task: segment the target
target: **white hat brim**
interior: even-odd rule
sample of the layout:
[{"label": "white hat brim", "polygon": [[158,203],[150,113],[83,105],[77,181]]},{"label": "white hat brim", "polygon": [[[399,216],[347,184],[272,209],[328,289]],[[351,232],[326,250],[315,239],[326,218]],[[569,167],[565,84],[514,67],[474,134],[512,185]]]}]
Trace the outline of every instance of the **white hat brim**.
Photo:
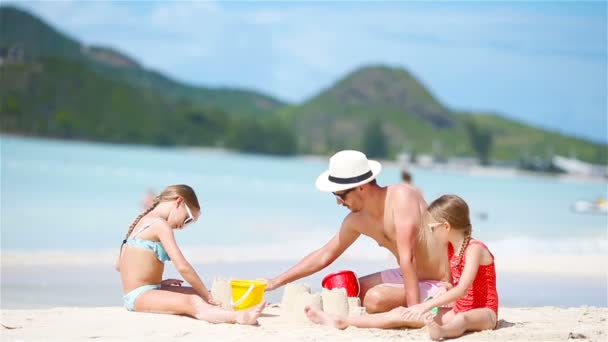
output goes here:
[{"label": "white hat brim", "polygon": [[343,184],[331,182],[329,179],[330,170],[327,170],[317,177],[315,184],[317,189],[324,192],[333,192],[345,190],[359,186],[367,183],[375,179],[381,171],[382,167],[380,163],[374,160],[368,160],[370,168],[372,172],[372,176],[364,180],[357,183],[353,183]]}]

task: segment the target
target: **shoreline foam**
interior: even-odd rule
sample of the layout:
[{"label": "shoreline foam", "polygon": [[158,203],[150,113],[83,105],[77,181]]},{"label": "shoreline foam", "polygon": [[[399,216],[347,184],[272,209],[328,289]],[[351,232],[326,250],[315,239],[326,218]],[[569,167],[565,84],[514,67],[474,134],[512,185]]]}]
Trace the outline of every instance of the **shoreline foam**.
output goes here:
[{"label": "shoreline foam", "polygon": [[[608,264],[608,254],[579,255],[555,254],[504,255],[494,253],[496,257],[496,266],[497,272],[545,274],[584,277],[599,277],[608,278],[608,269],[597,266]],[[102,266],[113,265],[116,259],[116,250],[87,251],[49,250],[36,251],[20,250],[3,250],[0,254],[2,268],[8,268],[34,266]],[[198,252],[192,248],[186,248],[185,252],[192,263],[203,264],[237,264],[260,263],[295,263],[300,259],[291,255],[284,257],[276,258],[281,253],[270,253],[252,258],[258,247],[209,248],[205,247],[204,252]],[[371,254],[364,258],[358,255],[346,253],[339,259],[343,263],[352,264],[367,263],[371,262],[381,264],[387,267],[397,267],[395,261],[389,253],[382,251],[382,253]]]}]

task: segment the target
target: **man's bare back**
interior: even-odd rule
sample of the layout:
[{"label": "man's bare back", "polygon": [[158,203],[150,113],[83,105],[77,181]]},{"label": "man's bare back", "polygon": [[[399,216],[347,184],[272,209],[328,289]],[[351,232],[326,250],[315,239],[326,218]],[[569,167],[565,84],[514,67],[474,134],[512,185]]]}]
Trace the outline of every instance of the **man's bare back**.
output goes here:
[{"label": "man's bare back", "polygon": [[[420,197],[419,192],[410,185],[404,184],[396,184],[385,187],[386,191],[386,197],[384,203],[384,214],[382,220],[375,219],[364,212],[351,212],[344,220],[348,219],[352,222],[351,226],[361,234],[368,236],[376,241],[380,247],[384,247],[394,255],[399,265],[399,252],[397,247],[395,222],[393,218],[395,209],[393,192],[398,191],[412,192],[414,196],[418,197],[418,206],[421,218],[426,209],[427,205],[424,199]],[[423,258],[419,257],[415,259],[417,275],[420,280],[448,280],[449,274],[449,270],[446,270],[445,263],[441,263],[442,253],[438,253],[433,260],[428,258],[429,254],[437,251],[427,251],[426,245],[422,243],[417,243],[415,247],[415,255],[420,256],[428,256]]]}]

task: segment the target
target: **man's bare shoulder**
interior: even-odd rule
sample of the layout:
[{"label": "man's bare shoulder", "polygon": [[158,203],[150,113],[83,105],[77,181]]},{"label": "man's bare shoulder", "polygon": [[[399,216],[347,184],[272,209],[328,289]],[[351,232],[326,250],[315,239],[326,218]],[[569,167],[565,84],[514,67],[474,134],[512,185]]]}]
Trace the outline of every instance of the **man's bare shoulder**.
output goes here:
[{"label": "man's bare shoulder", "polygon": [[367,215],[361,212],[350,212],[344,219],[342,223],[342,229],[351,230],[355,231],[360,232],[361,227],[366,227],[368,223],[367,221],[368,219]]},{"label": "man's bare shoulder", "polygon": [[398,203],[402,201],[420,201],[420,195],[416,188],[411,185],[403,183],[398,184],[388,185],[388,191],[391,199],[393,203]]}]

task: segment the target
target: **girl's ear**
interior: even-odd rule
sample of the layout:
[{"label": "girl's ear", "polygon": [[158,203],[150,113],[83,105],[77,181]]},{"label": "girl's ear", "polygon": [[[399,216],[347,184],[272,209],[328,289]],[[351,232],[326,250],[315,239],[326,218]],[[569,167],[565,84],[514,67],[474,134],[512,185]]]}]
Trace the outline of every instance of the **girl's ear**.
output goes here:
[{"label": "girl's ear", "polygon": [[447,231],[449,232],[453,229],[452,228],[449,222],[445,221],[445,226]]},{"label": "girl's ear", "polygon": [[176,207],[178,207],[182,204],[183,200],[184,199],[180,196],[179,195],[176,199],[175,203],[176,205]]}]

